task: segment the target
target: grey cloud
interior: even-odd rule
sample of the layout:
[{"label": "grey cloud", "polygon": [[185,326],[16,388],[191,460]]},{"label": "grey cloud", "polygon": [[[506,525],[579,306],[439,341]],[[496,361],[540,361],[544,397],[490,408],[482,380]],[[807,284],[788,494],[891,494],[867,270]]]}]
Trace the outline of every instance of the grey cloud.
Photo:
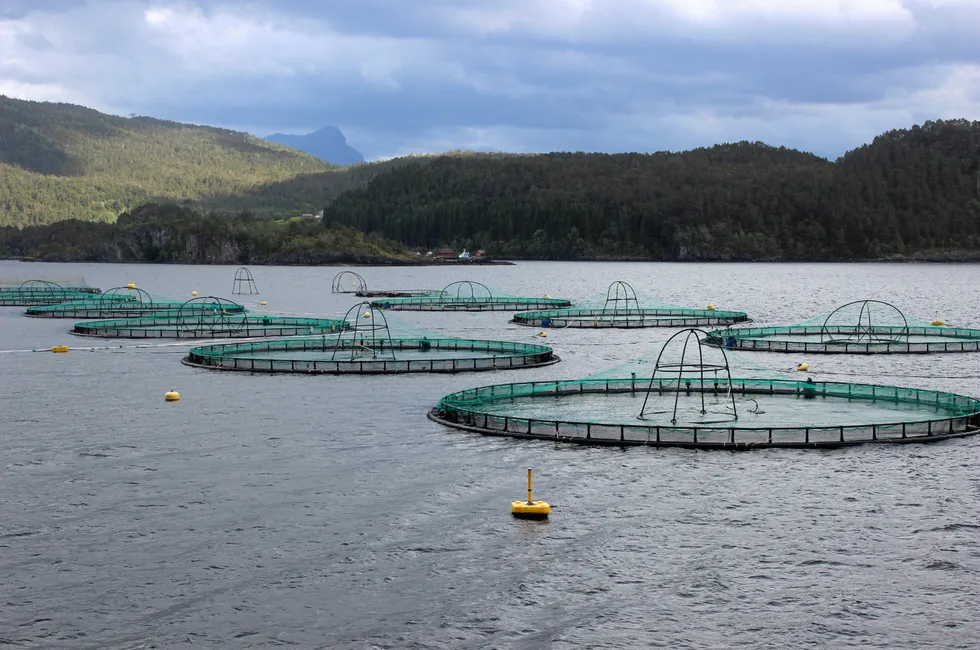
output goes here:
[{"label": "grey cloud", "polygon": [[[33,53],[30,69],[0,66],[0,87],[57,86],[129,112],[224,126],[247,125],[260,133],[290,132],[334,123],[347,131],[352,144],[370,157],[431,146],[442,149],[473,144],[482,148],[511,147],[526,151],[560,149],[609,151],[675,149],[745,138],[803,147],[832,157],[884,130],[955,109],[980,118],[980,105],[962,91],[954,104],[947,99],[957,89],[942,86],[957,65],[964,70],[960,83],[980,82],[980,53],[967,26],[972,14],[964,7],[931,8],[925,0],[906,1],[917,30],[909,35],[903,22],[890,33],[837,32],[792,24],[790,36],[766,33],[781,28],[739,24],[741,31],[696,33],[662,10],[642,19],[657,22],[649,36],[622,11],[628,0],[592,3],[598,10],[595,30],[520,27],[489,30],[459,22],[459,10],[518,7],[513,0],[493,4],[475,0],[334,0],[328,3],[282,0],[237,4],[208,0],[192,3],[92,1],[88,4],[35,1],[2,4],[7,14],[31,29],[19,36],[19,49]],[[143,22],[143,9],[164,6],[201,8],[195,24],[217,17],[255,20],[246,42],[210,56],[209,41],[192,43],[209,55],[203,60],[182,50],[187,44],[174,41],[188,27],[176,22],[164,33]],[[236,33],[222,25],[204,38],[233,39]],[[272,29],[293,29],[304,45],[283,53],[295,40]],[[624,26],[619,38],[612,25]]]}]

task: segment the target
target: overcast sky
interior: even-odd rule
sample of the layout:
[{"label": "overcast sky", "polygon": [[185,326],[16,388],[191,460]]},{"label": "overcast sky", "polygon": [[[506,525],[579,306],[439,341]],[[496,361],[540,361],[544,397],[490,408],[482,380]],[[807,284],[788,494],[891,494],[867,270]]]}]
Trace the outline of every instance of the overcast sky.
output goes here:
[{"label": "overcast sky", "polygon": [[804,149],[833,158],[887,130],[939,118],[980,118],[980,0],[262,0],[241,3],[218,0],[0,0],[0,94],[18,98],[78,103],[118,114],[137,114],[241,129],[260,135],[307,132],[327,124],[341,127],[351,144],[370,160],[408,153],[468,149],[515,151],[648,151],[682,149],[728,141],[757,140]]}]

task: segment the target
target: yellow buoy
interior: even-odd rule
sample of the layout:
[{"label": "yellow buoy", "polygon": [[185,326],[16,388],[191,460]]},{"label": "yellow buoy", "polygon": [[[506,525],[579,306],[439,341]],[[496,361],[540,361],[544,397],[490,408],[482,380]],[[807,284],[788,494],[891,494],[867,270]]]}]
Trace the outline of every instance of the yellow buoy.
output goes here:
[{"label": "yellow buoy", "polygon": [[130,282],[130,283],[127,284],[127,288],[130,289],[135,289],[136,287],[135,283]]},{"label": "yellow buoy", "polygon": [[551,299],[551,296],[546,294],[544,297],[546,299]]},{"label": "yellow buoy", "polygon": [[66,353],[69,351],[69,347],[64,345],[58,345],[60,346],[55,346],[50,349],[54,353]]},{"label": "yellow buoy", "polygon": [[172,390],[165,393],[165,401],[169,402],[180,401],[180,394],[177,392]]},{"label": "yellow buoy", "polygon": [[945,321],[941,320],[937,313],[935,318],[931,323],[931,325],[936,326],[941,326],[945,325]]},{"label": "yellow buoy", "polygon": [[525,519],[546,519],[550,512],[550,505],[543,501],[534,501],[532,495],[532,468],[528,468],[527,473],[527,501],[516,501],[512,502],[512,513],[514,517]]},{"label": "yellow buoy", "polygon": [[198,296],[198,292],[196,290],[191,292],[191,295],[195,297]]},{"label": "yellow buoy", "polygon": [[362,314],[362,318],[369,319],[371,316],[370,312],[367,311]]},{"label": "yellow buoy", "polygon": [[798,364],[797,369],[799,371],[804,372],[808,371],[809,368],[808,363],[804,362]]},{"label": "yellow buoy", "polygon": [[712,303],[708,303],[707,306],[707,310],[711,311],[715,310],[715,305]]},{"label": "yellow buoy", "polygon": [[260,301],[259,305],[265,305],[268,303],[265,301]]},{"label": "yellow buoy", "polygon": [[545,331],[541,331],[535,336],[542,337],[547,337],[547,333]]}]

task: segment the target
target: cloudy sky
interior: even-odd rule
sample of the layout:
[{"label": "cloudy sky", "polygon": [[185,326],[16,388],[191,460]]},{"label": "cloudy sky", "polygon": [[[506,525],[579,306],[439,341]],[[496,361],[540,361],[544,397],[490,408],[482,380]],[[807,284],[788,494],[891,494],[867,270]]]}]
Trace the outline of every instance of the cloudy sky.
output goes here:
[{"label": "cloudy sky", "polygon": [[757,140],[804,149],[833,158],[887,130],[939,118],[980,117],[980,0],[261,0],[238,2],[213,0],[0,0],[0,94],[18,98],[78,103],[122,115],[131,113],[246,130],[258,134],[308,132],[326,124],[337,125],[368,159],[455,149],[522,151],[637,151],[676,150],[728,141]]}]

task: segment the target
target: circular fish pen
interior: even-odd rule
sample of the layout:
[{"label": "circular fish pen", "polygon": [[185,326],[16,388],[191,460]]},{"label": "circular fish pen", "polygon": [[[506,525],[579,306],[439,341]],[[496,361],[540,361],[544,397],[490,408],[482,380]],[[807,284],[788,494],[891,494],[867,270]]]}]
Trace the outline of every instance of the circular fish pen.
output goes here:
[{"label": "circular fish pen", "polygon": [[472,281],[458,281],[448,285],[441,290],[418,296],[371,301],[374,307],[389,310],[436,311],[510,311],[536,309],[560,309],[571,305],[570,301],[548,297],[538,298],[495,294],[484,284]]},{"label": "circular fish pen", "polygon": [[86,298],[99,293],[99,289],[90,287],[84,283],[66,286],[54,281],[36,279],[10,284],[0,284],[0,306],[32,306],[51,305],[82,298]]},{"label": "circular fish pen", "polygon": [[233,281],[232,295],[255,295],[259,294],[254,278],[250,270],[245,267],[240,267],[236,272]]},{"label": "circular fish pen", "polygon": [[[703,346],[707,332],[685,329],[668,340],[650,377],[596,377],[574,380],[501,384],[463,390],[443,397],[428,417],[453,428],[489,435],[596,445],[673,447],[742,450],[773,447],[796,448],[843,447],[866,443],[932,442],[980,433],[980,401],[971,397],[936,391],[864,384],[732,377],[723,348]],[[669,360],[663,356],[668,350],[674,353]]]},{"label": "circular fish pen", "polygon": [[147,292],[134,286],[113,287],[101,294],[51,305],[30,307],[24,312],[25,316],[43,318],[104,318],[116,316],[129,317],[137,317],[160,311],[179,309],[182,303],[153,297]]},{"label": "circular fish pen", "polygon": [[168,299],[151,296],[148,292],[133,286],[113,288],[100,295],[85,299],[52,305],[27,308],[25,316],[44,318],[76,318],[80,319],[121,318],[138,318],[153,314],[157,315],[168,314],[185,319],[198,311],[214,312],[215,308],[215,301],[224,301],[224,308],[227,313],[245,313],[245,308],[230,301],[209,297],[196,298],[186,302],[179,302]]},{"label": "circular fish pen", "polygon": [[335,294],[353,294],[359,297],[410,297],[424,295],[432,293],[432,289],[369,289],[366,280],[357,273],[350,271],[342,271],[334,277],[331,287],[331,292]]},{"label": "circular fish pen", "polygon": [[980,351],[980,329],[948,327],[937,318],[931,322],[908,317],[899,309],[890,303],[874,300],[861,300],[842,305],[825,316],[820,316],[795,325],[753,328],[729,328],[709,332],[707,344],[734,350],[831,354],[912,354]]},{"label": "circular fish pen", "polygon": [[331,293],[338,294],[363,292],[367,290],[367,281],[360,275],[351,271],[342,271],[333,278],[331,286]]},{"label": "circular fish pen", "polygon": [[712,305],[705,309],[686,308],[678,306],[641,302],[632,286],[622,281],[615,281],[607,289],[605,300],[600,306],[514,313],[511,323],[539,328],[635,328],[658,327],[702,327],[734,324],[748,320],[747,314],[743,312],[718,310]]},{"label": "circular fish pen", "polygon": [[191,349],[183,361],[184,365],[219,370],[274,373],[344,374],[450,373],[536,367],[556,363],[559,359],[549,347],[535,344],[442,338],[392,336],[383,313],[366,302],[351,308],[345,319],[348,329],[336,335],[210,345]]},{"label": "circular fish pen", "polygon": [[337,320],[279,316],[245,311],[240,305],[221,298],[209,297],[189,301],[176,311],[156,312],[143,317],[92,321],[76,323],[70,333],[75,335],[117,339],[186,339],[276,337],[332,333],[342,330],[347,324],[343,321]]}]

